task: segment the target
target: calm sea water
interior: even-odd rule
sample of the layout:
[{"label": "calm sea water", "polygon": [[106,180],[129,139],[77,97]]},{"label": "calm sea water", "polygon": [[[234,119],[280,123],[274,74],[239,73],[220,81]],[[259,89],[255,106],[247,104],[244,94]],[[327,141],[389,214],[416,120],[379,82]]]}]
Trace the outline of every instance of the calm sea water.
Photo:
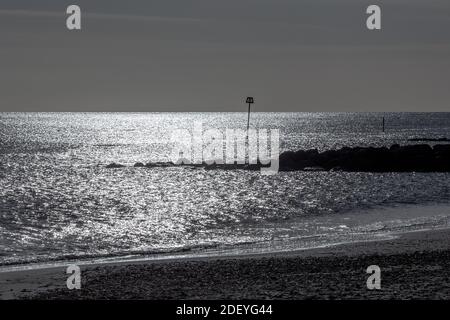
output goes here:
[{"label": "calm sea water", "polygon": [[[333,172],[285,172],[272,176],[263,176],[259,172],[227,171],[181,168],[140,168],[106,169],[105,164],[116,162],[131,165],[136,162],[167,161],[171,153],[170,137],[171,129],[190,128],[197,121],[202,121],[205,129],[246,128],[246,113],[0,113],[0,265],[73,259],[86,259],[107,257],[154,256],[170,253],[196,254],[227,253],[298,249],[351,241],[385,238],[396,232],[450,226],[450,175],[446,173],[355,173]],[[277,113],[254,113],[252,117],[252,128],[280,129],[282,150],[317,148],[321,150],[338,148],[342,146],[408,144],[407,139],[415,137],[450,137],[450,113],[406,113],[386,114],[386,133],[381,133],[381,114]]]}]

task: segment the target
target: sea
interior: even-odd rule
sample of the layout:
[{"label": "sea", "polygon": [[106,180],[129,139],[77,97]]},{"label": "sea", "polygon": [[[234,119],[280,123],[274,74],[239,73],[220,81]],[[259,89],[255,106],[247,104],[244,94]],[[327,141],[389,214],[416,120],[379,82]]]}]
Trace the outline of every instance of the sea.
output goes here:
[{"label": "sea", "polygon": [[[180,129],[193,130],[194,123],[202,123],[204,129],[247,129],[247,113],[0,113],[0,267],[21,266],[93,261],[117,261],[139,259],[162,259],[176,257],[217,256],[281,252],[329,246],[344,243],[390,239],[401,233],[450,227],[450,173],[282,172],[272,175],[264,175],[259,171],[235,170],[208,170],[204,168],[180,167],[137,168],[132,165],[137,162],[169,162],[173,148],[171,133]],[[321,151],[349,146],[384,146],[413,144],[411,138],[450,138],[450,113],[255,113],[251,114],[250,127],[256,129],[279,129],[280,151],[316,148]],[[109,169],[105,166],[113,162],[123,164],[123,168]]]}]

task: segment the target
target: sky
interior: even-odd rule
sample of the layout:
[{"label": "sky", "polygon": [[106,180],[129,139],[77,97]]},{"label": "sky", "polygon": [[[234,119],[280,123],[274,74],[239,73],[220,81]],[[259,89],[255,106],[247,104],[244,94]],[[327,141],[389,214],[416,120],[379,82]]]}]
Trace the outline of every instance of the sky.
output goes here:
[{"label": "sky", "polygon": [[[256,111],[450,111],[450,1],[446,0],[147,0],[39,0],[0,0],[0,111],[246,111],[245,98],[254,95]],[[82,31],[69,31],[66,27],[66,7],[71,4],[80,5],[82,12]],[[372,3],[382,8],[382,31],[369,31],[366,27],[366,8]]]}]

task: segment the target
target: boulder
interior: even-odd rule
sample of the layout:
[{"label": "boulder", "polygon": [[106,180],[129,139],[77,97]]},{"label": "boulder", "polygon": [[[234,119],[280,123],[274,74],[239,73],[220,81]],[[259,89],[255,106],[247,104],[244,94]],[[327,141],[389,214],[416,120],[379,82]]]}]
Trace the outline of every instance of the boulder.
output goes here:
[{"label": "boulder", "polygon": [[144,163],[138,162],[134,164],[134,167],[143,167],[146,165],[142,164]]},{"label": "boulder", "polygon": [[414,155],[425,154],[429,154],[433,153],[433,150],[431,146],[427,144],[420,144],[416,145],[408,145],[400,147],[397,151],[401,153],[403,155],[401,156]]},{"label": "boulder", "polygon": [[106,168],[121,168],[125,167],[124,165],[116,163],[113,162],[113,163],[107,165]]},{"label": "boulder", "polygon": [[[450,172],[450,145],[436,145],[432,148],[429,144],[422,144],[401,146],[396,143],[389,148],[383,147],[344,147],[338,150],[329,150],[319,153],[318,149],[291,151],[286,151],[280,154],[279,159],[279,171],[293,171],[297,170],[310,171],[321,171],[325,170],[342,171],[383,172],[410,172],[414,171],[427,172],[435,171],[446,172]],[[140,162],[134,164],[134,167],[165,167],[182,166],[188,168],[204,168],[208,170],[236,170],[240,169],[251,170],[258,170],[265,166],[260,163],[250,165],[234,163],[232,164],[221,164],[217,163],[209,165],[204,162],[199,164],[193,164],[187,159],[181,159],[177,163],[167,162],[157,162],[144,164]],[[108,168],[122,168],[124,165],[112,163],[106,166]]]},{"label": "boulder", "polygon": [[376,172],[401,172],[420,171],[424,172],[435,171],[448,171],[450,160],[450,145],[443,145],[432,147],[426,144],[410,145],[402,146],[395,144],[389,148],[383,147],[344,147],[338,150],[329,150],[319,153],[315,150],[309,150],[305,151],[301,150],[295,152],[289,151],[283,153],[280,157],[280,170],[288,171],[291,170],[308,170],[312,167],[320,167],[326,170],[332,170]]},{"label": "boulder", "polygon": [[433,147],[433,151],[437,154],[442,155],[450,155],[450,144],[445,144],[447,145],[436,145]]}]

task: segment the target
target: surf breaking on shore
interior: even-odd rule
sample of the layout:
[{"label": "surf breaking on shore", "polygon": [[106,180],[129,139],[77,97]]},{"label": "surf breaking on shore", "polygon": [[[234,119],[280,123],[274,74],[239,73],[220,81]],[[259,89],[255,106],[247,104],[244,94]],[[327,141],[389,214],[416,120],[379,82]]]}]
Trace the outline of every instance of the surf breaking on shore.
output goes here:
[{"label": "surf breaking on shore", "polygon": [[[399,238],[390,240],[348,244],[318,249],[257,256],[226,257],[220,258],[214,257],[186,260],[146,261],[82,266],[82,290],[67,290],[65,266],[60,266],[49,269],[25,270],[7,273],[0,273],[0,299],[24,298],[29,299],[228,299],[309,299],[319,297],[325,299],[448,299],[449,267],[450,242],[448,229],[404,234]],[[375,263],[383,269],[382,290],[368,291],[365,285],[367,278],[366,267]]]},{"label": "surf breaking on shore", "polygon": [[[285,254],[307,250],[333,247],[344,244],[367,243],[375,241],[385,241],[395,239],[405,234],[421,231],[446,230],[450,228],[449,204],[439,205],[402,206],[394,208],[383,208],[373,209],[366,212],[356,212],[337,216],[332,219],[324,217],[290,223],[289,228],[302,230],[302,233],[287,239],[282,238],[269,241],[241,243],[234,245],[206,245],[167,251],[151,252],[131,252],[119,254],[84,256],[74,256],[44,261],[4,265],[0,267],[0,273],[16,271],[47,269],[63,267],[73,263],[82,266],[167,261],[212,258],[224,258],[271,255],[276,254]],[[311,229],[310,233],[304,233],[306,225]],[[312,228],[313,224],[317,225]]]}]

